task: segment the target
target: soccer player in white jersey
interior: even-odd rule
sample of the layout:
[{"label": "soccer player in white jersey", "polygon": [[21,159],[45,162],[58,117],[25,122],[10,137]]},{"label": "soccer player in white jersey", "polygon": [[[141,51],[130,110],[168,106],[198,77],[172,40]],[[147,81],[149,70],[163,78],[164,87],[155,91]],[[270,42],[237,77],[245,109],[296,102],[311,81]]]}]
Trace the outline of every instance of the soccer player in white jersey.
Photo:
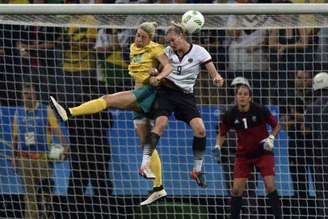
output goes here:
[{"label": "soccer player in white jersey", "polygon": [[[155,118],[155,125],[151,133],[151,140],[152,144],[148,147],[144,147],[144,153],[141,168],[148,165],[152,153],[156,148],[157,144],[165,129],[168,123],[168,116],[173,113],[177,119],[185,122],[192,128],[194,137],[193,140],[193,157],[194,161],[191,176],[200,187],[206,187],[206,183],[202,171],[202,167],[206,144],[206,136],[205,127],[199,111],[196,105],[196,100],[193,93],[193,88],[196,82],[197,77],[201,70],[201,65],[204,65],[207,71],[212,78],[215,86],[222,86],[224,81],[216,69],[212,61],[211,55],[202,47],[196,44],[190,43],[186,38],[185,32],[181,25],[173,23],[169,28],[166,34],[166,39],[170,46],[164,50],[169,59],[173,68],[173,72],[161,80],[157,98],[154,106]],[[158,85],[160,81],[150,80],[153,85]]]}]

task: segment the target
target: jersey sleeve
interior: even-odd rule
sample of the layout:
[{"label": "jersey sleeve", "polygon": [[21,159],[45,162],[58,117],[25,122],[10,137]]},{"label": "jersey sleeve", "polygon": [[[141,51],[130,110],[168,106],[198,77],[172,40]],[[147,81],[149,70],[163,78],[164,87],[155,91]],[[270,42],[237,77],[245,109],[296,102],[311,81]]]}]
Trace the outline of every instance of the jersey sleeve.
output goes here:
[{"label": "jersey sleeve", "polygon": [[132,43],[131,45],[130,43],[129,52],[129,57],[131,61],[132,59],[133,54],[132,56],[133,52],[134,43]]},{"label": "jersey sleeve", "polygon": [[153,57],[158,57],[163,54],[164,54],[164,50],[163,46],[159,44],[155,44],[154,48],[153,46],[152,49],[152,53]]},{"label": "jersey sleeve", "polygon": [[230,113],[227,112],[222,115],[221,114],[219,125],[219,132],[221,136],[225,136],[231,127],[230,125],[229,118],[228,114]]},{"label": "jersey sleeve", "polygon": [[212,59],[212,58],[208,51],[205,48],[201,47],[200,46],[199,60],[201,64],[205,64],[213,60]]},{"label": "jersey sleeve", "polygon": [[164,49],[164,53],[169,57],[171,52],[170,51],[170,47],[169,46]]}]

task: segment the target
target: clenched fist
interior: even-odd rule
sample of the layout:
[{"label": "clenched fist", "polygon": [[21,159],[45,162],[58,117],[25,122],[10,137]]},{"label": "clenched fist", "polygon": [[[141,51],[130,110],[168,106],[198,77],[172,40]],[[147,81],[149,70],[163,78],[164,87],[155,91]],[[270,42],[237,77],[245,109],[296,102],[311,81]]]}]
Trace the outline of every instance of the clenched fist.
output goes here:
[{"label": "clenched fist", "polygon": [[159,73],[159,71],[155,68],[151,68],[149,71],[150,76],[157,76]]}]

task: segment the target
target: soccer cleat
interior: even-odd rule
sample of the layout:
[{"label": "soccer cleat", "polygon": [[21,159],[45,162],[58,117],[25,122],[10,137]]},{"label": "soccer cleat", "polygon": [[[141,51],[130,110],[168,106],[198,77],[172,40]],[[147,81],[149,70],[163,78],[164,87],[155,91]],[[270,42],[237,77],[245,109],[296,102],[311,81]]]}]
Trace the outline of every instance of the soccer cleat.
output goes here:
[{"label": "soccer cleat", "polygon": [[139,175],[145,178],[146,179],[150,179],[152,180],[156,178],[156,176],[154,174],[148,166],[142,166],[139,170]]},{"label": "soccer cleat", "polygon": [[142,206],[145,205],[148,205],[160,200],[161,199],[165,198],[167,195],[167,193],[163,187],[161,187],[161,189],[157,191],[155,188],[151,191],[147,199],[139,204]]},{"label": "soccer cleat", "polygon": [[204,174],[200,172],[196,172],[194,169],[191,174],[191,178],[195,180],[198,186],[203,187],[201,188],[206,188],[207,186],[205,179]]},{"label": "soccer cleat", "polygon": [[55,99],[54,97],[50,96],[50,104],[51,106],[54,110],[57,116],[63,121],[67,121],[68,119],[68,113],[65,108],[58,103]]}]

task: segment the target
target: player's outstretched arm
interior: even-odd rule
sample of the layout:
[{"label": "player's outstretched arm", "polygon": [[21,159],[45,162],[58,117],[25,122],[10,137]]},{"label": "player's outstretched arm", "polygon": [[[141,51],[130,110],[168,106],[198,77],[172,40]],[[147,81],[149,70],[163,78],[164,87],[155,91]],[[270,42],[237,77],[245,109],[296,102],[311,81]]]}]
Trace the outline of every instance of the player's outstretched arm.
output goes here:
[{"label": "player's outstretched arm", "polygon": [[168,57],[164,54],[161,55],[157,57],[157,58],[160,63],[162,67],[160,72],[157,73],[155,69],[151,69],[150,76],[151,74],[150,83],[151,85],[156,87],[157,86],[159,85],[161,80],[167,76],[172,72],[173,68],[169,61]]},{"label": "player's outstretched arm", "polygon": [[220,74],[218,72],[213,62],[212,61],[207,63],[206,62],[205,66],[208,72],[213,80],[214,85],[219,86],[219,87],[223,86],[224,82],[224,80]]}]

